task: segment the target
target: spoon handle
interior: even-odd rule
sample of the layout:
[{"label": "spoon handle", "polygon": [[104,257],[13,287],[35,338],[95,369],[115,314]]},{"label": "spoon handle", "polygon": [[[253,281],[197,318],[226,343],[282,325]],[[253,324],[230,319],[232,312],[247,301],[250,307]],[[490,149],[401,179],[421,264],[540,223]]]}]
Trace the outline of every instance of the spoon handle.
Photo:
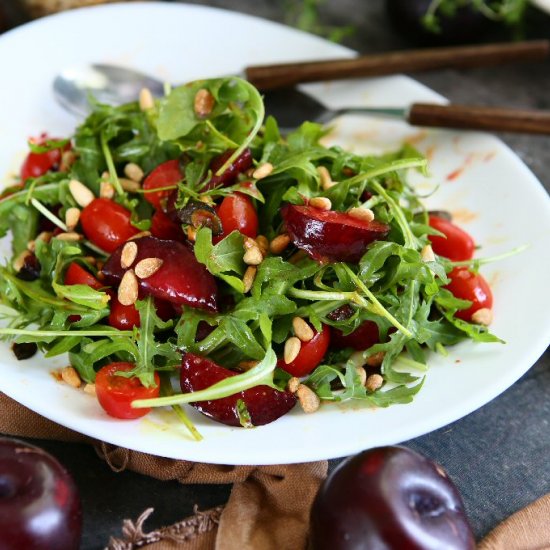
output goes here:
[{"label": "spoon handle", "polygon": [[413,72],[447,68],[466,68],[496,65],[514,62],[538,61],[547,57],[550,52],[550,40],[535,40],[513,43],[504,43],[438,48],[392,52],[362,56],[349,59],[341,59],[321,61],[257,66],[250,66],[245,69],[246,78],[253,84],[262,90],[291,86],[299,83],[338,79],[387,75],[402,72],[409,73]]},{"label": "spoon handle", "polygon": [[489,107],[454,105],[443,105],[419,103],[415,103],[410,106],[407,119],[411,125],[420,126],[462,129],[471,129],[492,131],[513,132],[533,134],[550,134],[550,111],[521,110]]}]

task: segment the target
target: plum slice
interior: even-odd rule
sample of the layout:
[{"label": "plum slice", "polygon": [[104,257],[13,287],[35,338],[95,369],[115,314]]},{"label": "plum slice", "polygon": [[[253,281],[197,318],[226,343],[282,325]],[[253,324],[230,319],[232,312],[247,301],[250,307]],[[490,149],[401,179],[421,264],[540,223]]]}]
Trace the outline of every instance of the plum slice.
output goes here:
[{"label": "plum slice", "polygon": [[[287,391],[279,391],[267,385],[259,385],[221,399],[195,402],[191,405],[205,415],[221,423],[232,426],[240,427],[241,425],[237,408],[237,402],[242,399],[247,409],[252,423],[255,427],[273,422],[291,410],[297,401],[295,395]],[[190,353],[183,355],[180,379],[181,390],[185,393],[189,393],[207,388],[218,382],[236,374],[203,357]]]},{"label": "plum slice", "polygon": [[363,221],[342,212],[321,210],[310,206],[301,206],[288,204],[282,208],[281,213],[288,233],[293,241],[294,245],[308,253],[314,259],[323,263],[336,262],[340,261],[354,263],[358,262],[364,253],[368,244],[376,240],[385,238],[390,230],[389,226],[375,220],[370,222]]},{"label": "plum slice", "polygon": [[[163,262],[160,268],[150,276],[139,279],[139,294],[141,298],[150,295],[178,305],[186,305],[210,311],[217,311],[217,287],[214,277],[196,259],[193,253],[182,243],[172,240],[164,240],[153,237],[143,237],[134,241],[137,246],[137,254],[129,268],[134,268],[142,260],[150,258],[159,258]],[[105,264],[102,271],[107,284],[115,286],[119,284],[126,270],[121,265],[122,245],[116,249]]]}]

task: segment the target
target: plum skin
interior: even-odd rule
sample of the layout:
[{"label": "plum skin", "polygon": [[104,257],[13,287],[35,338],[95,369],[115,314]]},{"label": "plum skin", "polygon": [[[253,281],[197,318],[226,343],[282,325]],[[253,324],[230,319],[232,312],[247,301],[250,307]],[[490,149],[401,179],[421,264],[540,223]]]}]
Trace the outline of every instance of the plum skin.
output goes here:
[{"label": "plum skin", "polygon": [[82,524],[81,504],[78,490],[67,470],[51,455],[38,447],[15,439],[0,437],[0,549],[5,550],[27,549],[38,550],[75,550],[79,548]]},{"label": "plum skin", "polygon": [[311,511],[310,550],[385,550],[390,549],[409,550],[474,550],[475,543],[459,492],[442,468],[427,458],[409,449],[399,446],[390,446],[367,450],[343,461],[332,473],[320,488]]}]

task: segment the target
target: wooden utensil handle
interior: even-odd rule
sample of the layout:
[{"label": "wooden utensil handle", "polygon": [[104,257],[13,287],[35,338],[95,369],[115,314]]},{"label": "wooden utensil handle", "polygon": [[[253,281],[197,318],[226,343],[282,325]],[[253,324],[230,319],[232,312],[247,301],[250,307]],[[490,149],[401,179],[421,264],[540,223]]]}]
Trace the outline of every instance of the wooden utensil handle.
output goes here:
[{"label": "wooden utensil handle", "polygon": [[550,111],[535,111],[456,105],[445,105],[414,103],[409,110],[408,120],[410,124],[418,126],[437,127],[461,129],[469,129],[540,134],[550,134]]},{"label": "wooden utensil handle", "polygon": [[395,52],[369,55],[348,59],[256,66],[251,66],[245,69],[246,78],[259,89],[264,90],[294,85],[300,83],[327,80],[386,75],[402,72],[412,72],[454,67],[464,68],[503,64],[513,62],[543,60],[550,52],[550,40],[536,40],[523,42],[438,48]]}]

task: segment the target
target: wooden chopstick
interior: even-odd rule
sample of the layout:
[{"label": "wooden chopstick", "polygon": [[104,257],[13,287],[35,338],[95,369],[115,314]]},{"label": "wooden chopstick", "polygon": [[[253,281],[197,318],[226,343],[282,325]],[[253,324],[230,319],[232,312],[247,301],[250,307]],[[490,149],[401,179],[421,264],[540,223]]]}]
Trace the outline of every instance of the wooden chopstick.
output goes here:
[{"label": "wooden chopstick", "polygon": [[535,40],[513,43],[502,43],[414,50],[367,55],[346,59],[250,66],[245,69],[246,78],[261,90],[265,90],[290,86],[300,83],[339,79],[388,75],[403,72],[407,73],[446,68],[469,68],[503,64],[515,62],[538,61],[547,58],[550,52],[550,40]]}]

